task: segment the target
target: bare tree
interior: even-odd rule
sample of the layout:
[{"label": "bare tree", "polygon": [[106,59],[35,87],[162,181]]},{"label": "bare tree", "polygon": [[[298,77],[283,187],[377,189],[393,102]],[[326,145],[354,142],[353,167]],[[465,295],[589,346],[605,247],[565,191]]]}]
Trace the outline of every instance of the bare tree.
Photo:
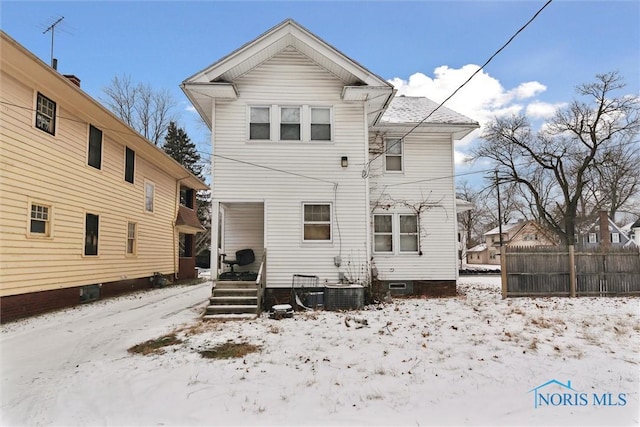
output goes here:
[{"label": "bare tree", "polygon": [[109,109],[126,123],[156,145],[161,141],[167,130],[169,123],[177,120],[177,116],[174,112],[177,103],[168,90],[154,90],[149,84],[133,83],[128,75],[114,76],[109,86],[103,88],[105,98],[101,99]]},{"label": "bare tree", "polygon": [[[554,117],[537,132],[533,131],[529,122],[524,116],[515,116],[508,118],[498,118],[488,125],[483,135],[484,140],[475,151],[475,158],[484,157],[493,160],[499,171],[501,181],[515,183],[536,209],[536,218],[560,236],[566,244],[573,244],[575,240],[579,204],[584,199],[590,181],[607,158],[607,153],[619,147],[635,144],[640,125],[640,106],[637,97],[613,95],[625,86],[617,72],[597,75],[595,82],[577,86],[578,95],[589,98],[589,103],[574,100],[567,108],[557,111]],[[619,184],[613,183],[617,190]]]}]

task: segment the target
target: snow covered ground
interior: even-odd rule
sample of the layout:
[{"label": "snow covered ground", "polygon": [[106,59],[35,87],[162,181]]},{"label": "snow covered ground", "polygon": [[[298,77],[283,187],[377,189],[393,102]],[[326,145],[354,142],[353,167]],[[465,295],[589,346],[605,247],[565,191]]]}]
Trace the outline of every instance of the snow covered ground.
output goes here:
[{"label": "snow covered ground", "polygon": [[[396,299],[392,303],[349,313],[327,312],[296,313],[292,319],[272,320],[266,314],[256,319],[200,322],[200,317],[210,292],[210,284],[165,288],[112,299],[4,325],[1,329],[1,425],[637,425],[640,421],[639,407],[640,365],[640,300],[636,298],[524,298],[501,300],[498,277],[461,277],[459,297],[439,299]],[[257,344],[262,350],[236,359],[205,359],[198,352],[229,341]],[[165,348],[165,353],[144,356],[129,354],[126,348],[176,330],[183,343]]]}]

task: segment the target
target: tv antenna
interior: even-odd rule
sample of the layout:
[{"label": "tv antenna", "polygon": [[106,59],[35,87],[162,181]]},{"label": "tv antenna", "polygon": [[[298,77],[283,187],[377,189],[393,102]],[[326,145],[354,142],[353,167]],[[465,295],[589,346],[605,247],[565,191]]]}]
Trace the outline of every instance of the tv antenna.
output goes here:
[{"label": "tv antenna", "polygon": [[43,31],[43,34],[45,34],[50,31],[51,31],[51,66],[55,69],[57,69],[57,66],[56,61],[53,56],[54,44],[54,38],[55,28],[64,18],[64,16],[62,16],[59,18]]}]

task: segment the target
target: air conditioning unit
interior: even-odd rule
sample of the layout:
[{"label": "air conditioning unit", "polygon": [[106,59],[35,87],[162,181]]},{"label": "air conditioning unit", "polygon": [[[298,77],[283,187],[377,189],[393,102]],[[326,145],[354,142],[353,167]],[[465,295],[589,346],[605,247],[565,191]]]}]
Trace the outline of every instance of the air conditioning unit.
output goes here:
[{"label": "air conditioning unit", "polygon": [[364,287],[360,285],[326,285],[324,292],[324,308],[327,310],[351,310],[364,308]]}]

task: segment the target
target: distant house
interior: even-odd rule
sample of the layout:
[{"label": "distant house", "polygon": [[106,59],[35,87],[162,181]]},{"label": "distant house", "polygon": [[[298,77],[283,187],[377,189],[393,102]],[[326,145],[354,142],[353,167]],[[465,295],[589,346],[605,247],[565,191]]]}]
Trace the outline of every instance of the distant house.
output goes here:
[{"label": "distant house", "polygon": [[640,248],[640,217],[639,219],[620,228],[629,238],[629,241],[625,245],[625,247],[635,246]]},{"label": "distant house", "polygon": [[179,279],[196,277],[193,234],[203,231],[194,210],[195,191],[208,188],[204,183],[150,142],[141,136],[80,89],[80,80],[74,76],[63,76],[4,33],[0,31],[0,97],[2,104],[0,127],[0,273],[1,320],[5,321],[135,289],[149,288],[156,273]]},{"label": "distant house", "polygon": [[[535,221],[522,221],[515,223],[510,223],[502,225],[502,245],[509,246],[527,247],[534,246],[556,246],[558,243],[552,234]],[[500,264],[500,228],[497,227],[488,231],[484,234],[485,242],[467,250],[467,264]]]},{"label": "distant house", "polygon": [[[477,128],[479,123],[425,98],[396,96],[393,86],[292,20],[287,20],[182,82],[183,90],[212,131],[213,154],[212,190],[213,215],[212,240],[220,243],[217,252],[231,256],[241,249],[250,248],[255,252],[255,262],[235,269],[258,271],[263,260],[266,267],[266,304],[290,295],[293,274],[318,276],[320,283],[364,281],[372,274],[385,285],[402,286],[413,293],[430,293],[445,288],[455,293],[457,274],[457,233],[455,188],[453,168],[453,143]],[[219,274],[225,267],[213,250],[212,270]]]},{"label": "distant house", "polygon": [[577,236],[577,242],[580,247],[586,249],[592,249],[606,247],[623,247],[635,244],[629,234],[615,223],[612,219],[608,217],[607,212],[601,211],[595,221]]}]

